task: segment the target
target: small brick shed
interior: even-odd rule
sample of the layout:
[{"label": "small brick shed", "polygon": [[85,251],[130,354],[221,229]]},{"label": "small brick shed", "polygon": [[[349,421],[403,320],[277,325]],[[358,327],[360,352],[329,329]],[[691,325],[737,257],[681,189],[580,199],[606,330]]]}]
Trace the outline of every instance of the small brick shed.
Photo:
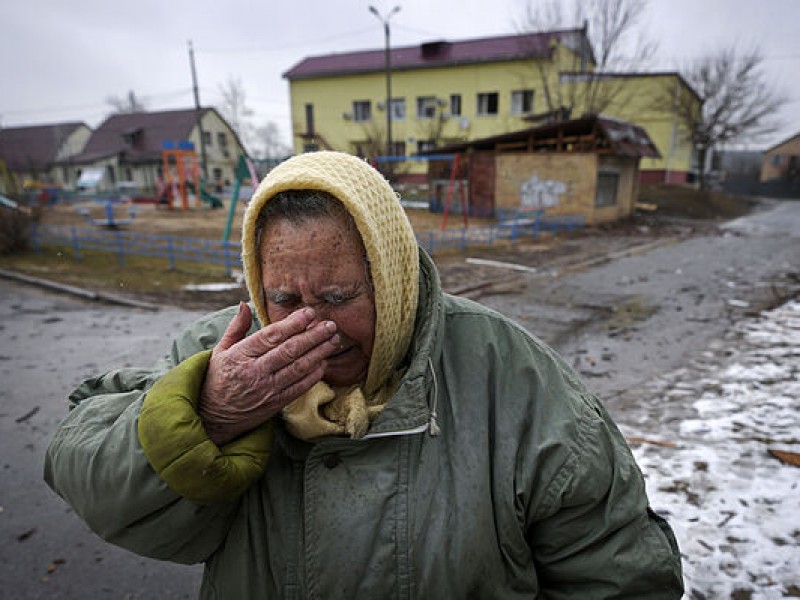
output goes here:
[{"label": "small brick shed", "polygon": [[[526,209],[543,209],[545,216],[580,216],[590,225],[618,220],[632,214],[638,191],[640,157],[660,157],[659,153],[644,129],[631,123],[602,116],[593,116],[518,131],[438,148],[428,153],[432,155],[460,155],[456,177],[466,183],[469,215],[479,217],[490,217]],[[454,159],[430,160],[428,177],[438,205],[454,212],[459,212],[461,202],[458,187],[449,194],[450,201],[447,207],[447,188],[453,174]]]}]

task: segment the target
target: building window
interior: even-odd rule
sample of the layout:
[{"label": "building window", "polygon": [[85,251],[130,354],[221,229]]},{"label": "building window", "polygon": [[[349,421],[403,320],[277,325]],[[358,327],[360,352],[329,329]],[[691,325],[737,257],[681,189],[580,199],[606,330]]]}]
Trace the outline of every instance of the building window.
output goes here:
[{"label": "building window", "polygon": [[203,135],[203,144],[207,147],[211,147],[212,145],[212,135],[210,132],[204,131],[202,135]]},{"label": "building window", "polygon": [[391,156],[406,156],[406,144],[402,141],[398,142],[394,140],[391,145]]},{"label": "building window", "polygon": [[390,111],[392,121],[401,121],[405,120],[406,116],[406,105],[405,98],[392,98],[390,105]]},{"label": "building window", "polygon": [[477,113],[479,116],[494,115],[498,115],[498,110],[499,100],[497,92],[493,92],[489,93],[479,93],[477,96]]},{"label": "building window", "polygon": [[422,96],[417,98],[417,118],[422,119],[430,119],[435,117],[437,104],[436,97],[434,96]]},{"label": "building window", "polygon": [[418,140],[417,143],[417,154],[424,154],[428,153],[436,147],[435,141],[431,140]]},{"label": "building window", "polygon": [[771,161],[772,166],[780,166],[782,161],[782,155],[778,154],[772,156]]},{"label": "building window", "polygon": [[597,207],[612,206],[617,204],[617,198],[619,183],[619,173],[613,172],[602,171],[598,173],[596,193],[595,206]]},{"label": "building window", "polygon": [[368,100],[362,100],[358,101],[353,101],[353,122],[366,122],[371,120],[371,102]]},{"label": "building window", "polygon": [[306,133],[309,137],[314,135],[314,107],[312,103],[306,103],[305,106]]},{"label": "building window", "polygon": [[533,109],[533,98],[534,94],[533,90],[518,90],[516,91],[512,91],[511,98],[511,113],[515,115],[522,115],[531,113]]},{"label": "building window", "polygon": [[225,132],[218,132],[217,135],[217,139],[218,145],[222,148],[226,148],[227,144],[227,136]]},{"label": "building window", "polygon": [[449,111],[451,116],[459,116],[462,114],[461,101],[461,94],[452,94],[450,97],[450,102]]}]

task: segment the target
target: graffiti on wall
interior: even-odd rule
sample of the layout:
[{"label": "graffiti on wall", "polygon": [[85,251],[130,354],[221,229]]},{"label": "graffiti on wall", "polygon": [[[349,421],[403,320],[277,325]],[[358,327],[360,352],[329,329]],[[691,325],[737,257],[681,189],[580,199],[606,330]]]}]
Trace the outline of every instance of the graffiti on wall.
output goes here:
[{"label": "graffiti on wall", "polygon": [[542,209],[559,205],[559,197],[568,191],[567,184],[558,180],[539,179],[538,175],[534,173],[530,178],[522,183],[520,187],[520,191],[521,205],[523,208]]}]

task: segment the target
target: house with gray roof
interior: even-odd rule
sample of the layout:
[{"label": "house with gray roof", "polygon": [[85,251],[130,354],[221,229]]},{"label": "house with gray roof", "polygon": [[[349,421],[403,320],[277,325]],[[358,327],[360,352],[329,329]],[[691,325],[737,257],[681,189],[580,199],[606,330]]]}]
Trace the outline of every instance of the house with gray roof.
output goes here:
[{"label": "house with gray roof", "polygon": [[199,121],[195,109],[117,114],[110,116],[93,132],[80,153],[59,162],[59,167],[69,172],[69,182],[73,185],[84,171],[102,169],[103,175],[99,183],[100,189],[114,189],[124,182],[153,193],[163,172],[165,148],[194,147],[200,166],[205,153],[205,173],[200,173],[214,189],[229,185],[235,178],[234,171],[239,157],[245,150],[238,136],[215,108],[201,108]]},{"label": "house with gray roof", "polygon": [[82,122],[65,122],[52,124],[2,128],[0,132],[0,165],[3,175],[0,185],[5,193],[12,194],[16,191],[8,188],[20,187],[26,182],[34,182],[64,184],[63,172],[55,168],[58,163],[67,162],[73,157],[83,151],[91,133],[89,126]]}]

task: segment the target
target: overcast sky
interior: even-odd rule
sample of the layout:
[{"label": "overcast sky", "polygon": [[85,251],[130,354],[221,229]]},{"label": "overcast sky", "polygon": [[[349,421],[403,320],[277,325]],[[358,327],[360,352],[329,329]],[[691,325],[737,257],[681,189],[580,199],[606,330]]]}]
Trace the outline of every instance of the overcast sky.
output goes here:
[{"label": "overcast sky", "polygon": [[[367,7],[373,3],[385,15],[396,5],[402,9],[391,18],[392,45],[412,45],[436,39],[456,40],[514,33],[526,0],[306,0],[256,1],[139,0],[126,2],[102,0],[3,0],[0,4],[0,124],[5,127],[78,120],[95,127],[109,114],[108,96],[123,97],[132,89],[150,111],[194,106],[187,42],[193,40],[201,103],[213,106],[221,101],[220,87],[231,78],[242,80],[248,106],[254,110],[253,124],[259,126],[274,120],[287,144],[290,139],[288,84],[281,75],[305,56],[384,47],[383,27]],[[640,28],[659,43],[658,70],[673,70],[726,44],[760,48],[771,80],[791,99],[782,114],[783,128],[767,141],[772,144],[800,130],[800,0],[653,0]]]}]

